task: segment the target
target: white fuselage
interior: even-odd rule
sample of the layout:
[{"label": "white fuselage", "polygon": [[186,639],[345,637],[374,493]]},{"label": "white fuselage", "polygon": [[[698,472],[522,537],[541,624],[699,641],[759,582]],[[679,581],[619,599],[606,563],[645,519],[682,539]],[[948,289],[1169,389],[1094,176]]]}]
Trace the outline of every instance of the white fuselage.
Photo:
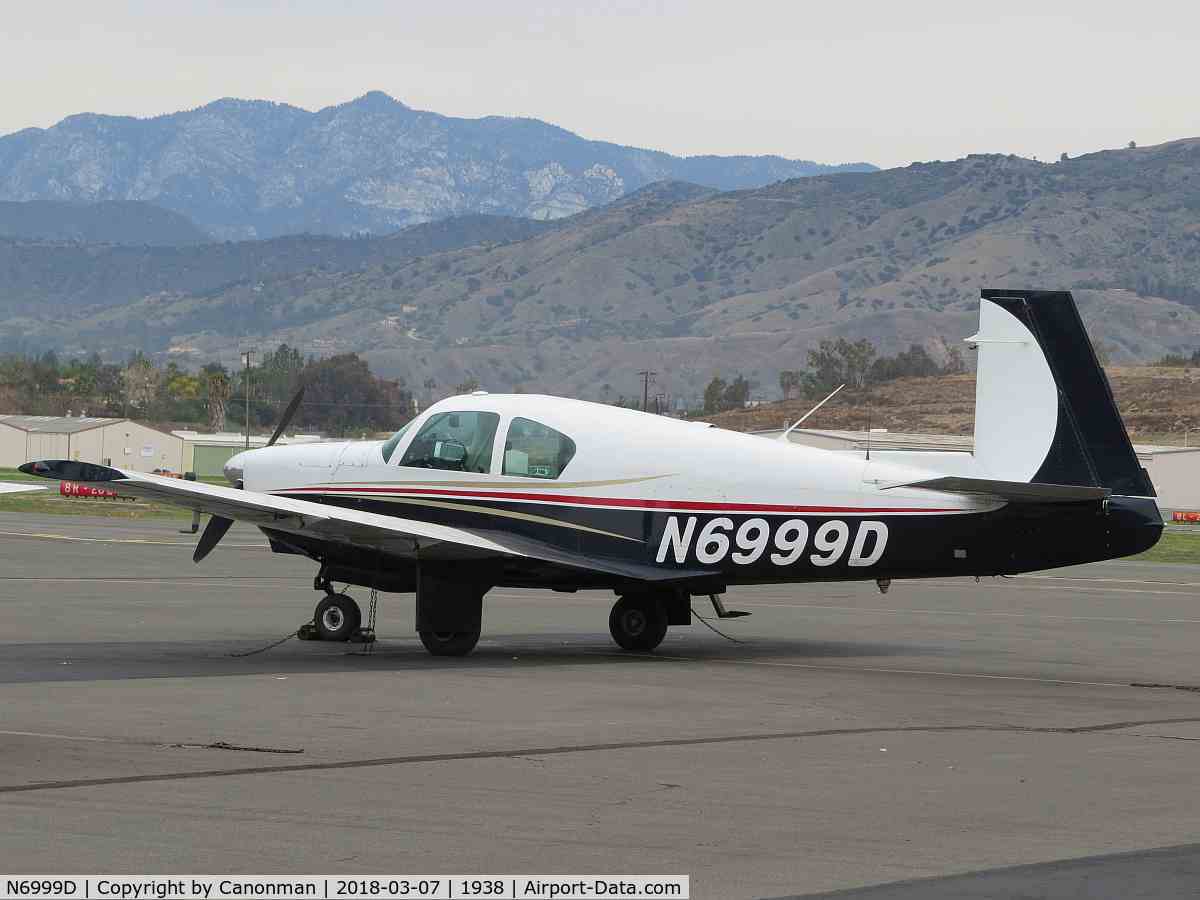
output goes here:
[{"label": "white fuselage", "polygon": [[[978,512],[996,508],[994,502],[924,490],[880,488],[930,477],[930,471],[805,447],[607,405],[548,396],[483,394],[451,397],[434,404],[413,422],[386,462],[381,440],[289,445],[245,451],[230,460],[226,471],[231,480],[241,479],[247,489],[271,493],[316,492],[325,487],[344,493],[357,487],[411,488],[411,501],[434,497],[443,489],[474,494],[519,495],[526,501],[569,502],[572,498],[603,507],[608,500],[615,509],[636,502],[648,502],[656,508],[696,508],[699,503],[721,508],[795,507],[853,515],[882,510],[901,512]],[[441,412],[494,411],[500,418],[488,472],[406,467],[399,462],[426,420]],[[539,421],[571,437],[576,453],[561,474],[553,480],[502,474],[505,434],[514,416]]]}]

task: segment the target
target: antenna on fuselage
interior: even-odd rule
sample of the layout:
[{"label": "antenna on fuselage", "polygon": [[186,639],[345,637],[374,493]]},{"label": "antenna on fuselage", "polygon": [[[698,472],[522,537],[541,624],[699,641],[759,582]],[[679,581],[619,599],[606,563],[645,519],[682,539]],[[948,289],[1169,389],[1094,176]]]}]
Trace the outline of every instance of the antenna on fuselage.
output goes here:
[{"label": "antenna on fuselage", "polygon": [[817,404],[776,439],[783,441],[788,440],[790,433],[798,427],[808,418],[845,387],[843,383]]}]

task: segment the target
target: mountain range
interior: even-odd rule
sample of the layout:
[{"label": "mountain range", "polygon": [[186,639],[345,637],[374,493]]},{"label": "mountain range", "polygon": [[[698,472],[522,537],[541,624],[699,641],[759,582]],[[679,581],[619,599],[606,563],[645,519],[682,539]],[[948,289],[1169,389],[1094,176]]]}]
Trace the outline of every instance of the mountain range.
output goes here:
[{"label": "mountain range", "polygon": [[760,384],[755,394],[773,396],[780,370],[805,368],[807,350],[826,337],[868,338],[887,354],[920,343],[936,358],[976,329],[979,287],[1072,288],[1101,353],[1115,363],[1146,361],[1200,342],[1200,138],[1150,147],[1106,151],[1050,164],[1012,156],[980,155],[871,173],[845,173],[793,179],[752,190],[724,192],[677,182],[657,183],[607,205],[548,223],[485,217],[427,224],[387,237],[352,240],[297,238],[193,248],[116,248],[0,240],[0,310],[0,347],[55,347],[61,355],[96,350],[120,359],[136,346],[192,366],[216,357],[234,364],[240,346],[288,343],[307,353],[361,352],[377,371],[444,393],[472,377],[491,390],[536,390],[594,398],[640,395],[639,370],[657,371],[656,392],[695,398],[713,375],[744,374]]},{"label": "mountain range", "polygon": [[552,220],[605,204],[657,180],[684,180],[723,190],[756,187],[791,177],[874,169],[865,163],[831,166],[773,156],[674,156],[660,152],[587,139],[540,120],[494,116],[467,120],[414,109],[375,90],[353,101],[312,112],[285,104],[254,100],[222,99],[196,109],[143,119],[86,113],[70,116],[48,129],[29,128],[0,138],[0,200],[142,200],[184,215],[217,239],[242,239],[306,233],[342,235],[389,232],[413,224],[464,214],[489,214]]},{"label": "mountain range", "polygon": [[136,244],[155,246],[180,246],[208,242],[212,239],[185,216],[149,203],[134,201],[64,202],[35,200],[24,202],[0,202],[0,237],[62,242]]}]

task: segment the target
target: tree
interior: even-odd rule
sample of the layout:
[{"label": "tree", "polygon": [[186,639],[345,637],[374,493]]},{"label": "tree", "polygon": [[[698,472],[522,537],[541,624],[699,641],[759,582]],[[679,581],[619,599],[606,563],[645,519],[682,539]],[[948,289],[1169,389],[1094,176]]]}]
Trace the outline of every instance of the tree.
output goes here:
[{"label": "tree", "polygon": [[411,418],[412,396],[399,381],[381,379],[372,374],[366,362],[353,352],[307,363],[301,377],[306,387],[305,401],[300,411],[304,421],[336,434],[346,434],[349,430],[392,431]]},{"label": "tree", "polygon": [[742,408],[748,400],[753,384],[739,373],[732,381],[727,381],[719,376],[714,376],[704,391],[703,409],[704,413],[709,414],[735,409]]},{"label": "tree", "polygon": [[870,369],[870,381],[874,383],[883,382],[905,377],[926,377],[939,374],[943,371],[922,346],[913,343],[909,349],[891,357],[881,357],[875,360]]},{"label": "tree", "polygon": [[779,384],[783,399],[790,399],[797,394],[800,389],[802,383],[801,372],[794,370],[782,370],[779,376]]},{"label": "tree", "polygon": [[172,361],[168,366],[164,375],[164,388],[169,398],[173,400],[194,400],[200,398],[203,388],[201,380],[198,376],[182,370]]},{"label": "tree", "polygon": [[265,399],[279,401],[285,401],[291,398],[299,387],[300,375],[305,366],[305,361],[299,350],[289,346],[286,342],[280,344],[276,350],[265,354],[258,368],[254,382],[257,394]]},{"label": "tree", "polygon": [[18,391],[14,386],[0,382],[0,408],[4,409],[17,411],[22,409],[24,404]]},{"label": "tree", "polygon": [[162,380],[162,374],[150,360],[138,354],[122,372],[122,379],[124,387],[124,398],[127,404],[145,413],[157,398]]},{"label": "tree", "polygon": [[822,340],[815,350],[810,350],[808,354],[809,371],[802,376],[805,393],[811,397],[823,397],[843,383],[853,388],[861,388],[865,385],[876,351],[872,344],[864,339],[852,343],[843,338]]},{"label": "tree", "polygon": [[722,400],[722,408],[726,410],[743,408],[748,400],[751,387],[750,382],[740,374],[725,388]]},{"label": "tree", "polygon": [[204,368],[203,373],[205,385],[205,402],[210,432],[223,432],[226,427],[226,406],[232,391],[232,384],[223,367],[215,364],[210,364]]},{"label": "tree", "polygon": [[480,383],[475,377],[471,376],[455,387],[455,394],[469,394],[480,389]]},{"label": "tree", "polygon": [[1184,351],[1175,352],[1166,354],[1150,364],[1157,367],[1190,367],[1200,365],[1200,348],[1192,351],[1191,356],[1186,356]]},{"label": "tree", "polygon": [[710,414],[722,411],[722,405],[728,385],[720,376],[714,376],[706,388],[704,394],[704,413]]},{"label": "tree", "polygon": [[942,368],[942,373],[950,375],[963,374],[967,372],[967,365],[960,347],[953,345],[946,347],[946,361]]}]

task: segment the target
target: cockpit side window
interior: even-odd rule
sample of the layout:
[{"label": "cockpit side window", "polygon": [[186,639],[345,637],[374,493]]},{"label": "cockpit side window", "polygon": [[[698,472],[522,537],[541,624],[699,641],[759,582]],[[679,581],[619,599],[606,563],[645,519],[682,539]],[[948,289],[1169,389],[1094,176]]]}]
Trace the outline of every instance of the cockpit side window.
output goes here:
[{"label": "cockpit side window", "polygon": [[398,465],[458,471],[486,473],[490,471],[493,445],[500,418],[495,412],[439,412],[428,418],[407,449]]},{"label": "cockpit side window", "polygon": [[383,459],[385,463],[389,462],[398,445],[412,425],[412,419],[397,431],[382,445],[381,450]]},{"label": "cockpit side window", "polygon": [[515,417],[510,424],[506,440],[502,474],[540,478],[557,479],[576,453],[576,445],[571,438],[546,425],[525,418]]}]

